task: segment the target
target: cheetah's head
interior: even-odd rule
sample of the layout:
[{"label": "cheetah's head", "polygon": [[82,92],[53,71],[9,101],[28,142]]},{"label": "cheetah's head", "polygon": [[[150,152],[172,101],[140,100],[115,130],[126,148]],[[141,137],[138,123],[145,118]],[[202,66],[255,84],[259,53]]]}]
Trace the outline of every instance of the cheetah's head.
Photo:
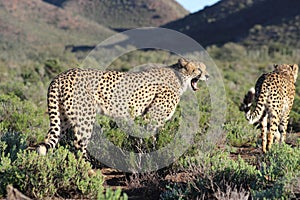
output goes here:
[{"label": "cheetah's head", "polygon": [[291,64],[293,65],[287,64],[284,64],[280,65],[274,65],[274,70],[281,74],[286,76],[293,80],[294,84],[296,82],[298,74],[298,65],[296,64]]},{"label": "cheetah's head", "polygon": [[209,77],[209,75],[207,71],[206,72],[206,67],[204,63],[200,62],[190,61],[184,58],[181,58],[178,60],[179,70],[183,75],[190,83],[191,88],[195,91],[198,90],[197,84],[199,80],[206,81]]}]

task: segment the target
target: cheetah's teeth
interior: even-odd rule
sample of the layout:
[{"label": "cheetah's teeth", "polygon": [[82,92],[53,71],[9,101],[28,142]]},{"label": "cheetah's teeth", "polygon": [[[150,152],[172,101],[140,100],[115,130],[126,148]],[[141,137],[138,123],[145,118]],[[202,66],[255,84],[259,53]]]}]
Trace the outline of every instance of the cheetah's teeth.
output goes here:
[{"label": "cheetah's teeth", "polygon": [[200,89],[197,87],[198,79],[196,78],[195,78],[191,80],[191,86],[194,91],[196,91]]}]

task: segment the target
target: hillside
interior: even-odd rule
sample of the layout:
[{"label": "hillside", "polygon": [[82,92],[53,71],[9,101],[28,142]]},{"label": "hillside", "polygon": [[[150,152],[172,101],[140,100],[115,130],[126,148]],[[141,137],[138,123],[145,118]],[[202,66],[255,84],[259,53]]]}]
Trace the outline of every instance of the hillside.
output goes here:
[{"label": "hillside", "polygon": [[94,45],[106,38],[114,33],[112,30],[79,16],[74,17],[73,14],[62,9],[39,0],[24,1],[22,0],[16,0],[12,1],[0,1],[0,38],[1,60],[4,62],[11,62],[16,63],[20,61],[31,60],[40,61],[48,57],[58,57],[62,58],[64,55],[65,47],[68,45]]},{"label": "hillside", "polygon": [[61,7],[74,13],[83,16],[99,23],[103,25],[117,30],[121,30],[145,26],[158,26],[166,23],[183,17],[188,14],[188,11],[186,10],[179,4],[174,0],[114,0],[94,0],[90,1],[74,0],[43,0],[46,2],[51,3],[57,6]]},{"label": "hillside", "polygon": [[204,46],[215,44],[223,44],[227,42],[238,42],[246,45],[253,46],[265,43],[265,41],[270,41],[278,43],[291,44],[295,46],[300,47],[299,39],[300,31],[299,25],[300,21],[300,1],[294,0],[288,0],[284,1],[280,0],[221,0],[219,3],[195,13],[189,15],[182,19],[164,25],[164,27],[180,31],[192,37]]}]

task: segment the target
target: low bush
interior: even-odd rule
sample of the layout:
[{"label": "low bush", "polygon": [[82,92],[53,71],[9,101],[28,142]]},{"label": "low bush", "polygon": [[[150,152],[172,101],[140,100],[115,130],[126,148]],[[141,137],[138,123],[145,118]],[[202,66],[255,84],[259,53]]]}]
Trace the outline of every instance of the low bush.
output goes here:
[{"label": "low bush", "polygon": [[253,195],[255,199],[263,197],[269,199],[278,199],[282,198],[287,199],[296,198],[296,195],[300,195],[299,191],[300,167],[300,148],[293,148],[286,144],[282,144],[280,145],[276,144],[271,147],[273,148],[258,162],[261,163],[260,170],[261,174],[260,178],[263,185],[258,189],[253,191]]},{"label": "low bush", "polygon": [[288,145],[283,144],[281,145],[274,145],[271,150],[262,157],[257,160],[260,166],[254,166],[246,162],[239,157],[235,160],[231,158],[228,153],[224,152],[216,151],[209,153],[199,154],[202,155],[189,160],[189,166],[182,169],[190,178],[189,183],[171,183],[165,187],[164,191],[161,195],[161,199],[202,199],[222,197],[226,197],[230,198],[238,195],[242,199],[247,199],[250,197],[254,199],[284,199],[299,198],[300,172],[300,148],[293,148]]},{"label": "low bush", "polygon": [[103,185],[104,179],[99,170],[98,170],[91,174],[91,165],[83,159],[81,153],[76,159],[75,155],[68,150],[62,147],[60,147],[54,150],[50,150],[46,156],[40,156],[34,151],[21,151],[17,154],[17,158],[15,161],[11,161],[8,153],[6,157],[3,151],[2,153],[0,163],[0,177],[1,181],[0,186],[0,196],[5,196],[5,189],[7,185],[12,185],[26,195],[30,197],[39,199],[56,197],[71,198],[113,199],[127,199],[127,194],[121,194],[120,189],[115,191],[109,190],[105,191]]},{"label": "low bush", "polygon": [[[0,95],[0,137],[5,135],[2,140],[6,138],[13,137],[21,134],[23,139],[29,142],[32,140],[38,140],[38,141],[42,140],[47,132],[48,126],[48,118],[44,110],[36,105],[30,101],[25,100],[21,100],[17,95],[11,94],[5,95]],[[7,144],[10,145],[10,143]]]},{"label": "low bush", "polygon": [[39,156],[36,152],[22,151],[19,152],[15,161],[11,162],[11,160],[2,153],[1,162],[0,174],[2,182],[1,183],[1,194],[4,195],[4,190],[8,184],[11,184],[28,196],[41,199],[46,197],[61,196],[67,198],[72,197],[72,193],[78,192],[83,195],[94,197],[96,197],[99,191],[103,192],[103,178],[98,170],[94,176],[89,176],[88,172],[91,168],[90,164],[86,162],[80,156],[77,160],[74,155],[67,150],[61,147],[52,152],[52,150],[45,156]]}]

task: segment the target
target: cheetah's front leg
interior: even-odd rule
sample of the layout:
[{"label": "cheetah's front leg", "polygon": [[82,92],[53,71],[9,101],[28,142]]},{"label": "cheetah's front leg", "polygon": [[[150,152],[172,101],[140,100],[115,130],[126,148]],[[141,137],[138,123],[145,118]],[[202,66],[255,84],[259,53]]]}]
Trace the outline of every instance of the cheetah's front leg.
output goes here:
[{"label": "cheetah's front leg", "polygon": [[154,98],[150,104],[146,109],[147,110],[144,114],[144,118],[148,118],[151,120],[145,120],[150,122],[150,126],[154,126],[156,130],[157,129],[163,126],[166,121],[170,119],[173,115],[175,111],[176,107],[179,102],[179,97],[174,91],[170,90],[165,90],[161,92],[156,94]]},{"label": "cheetah's front leg", "polygon": [[93,102],[89,97],[86,97],[86,101],[78,102],[79,105],[78,105],[77,122],[74,127],[74,137],[75,135],[74,144],[75,148],[82,151],[83,155],[85,159],[89,160],[89,157],[87,153],[87,149],[89,141],[92,135],[94,122],[95,122],[96,114],[96,110],[95,105],[90,104]]},{"label": "cheetah's front leg", "polygon": [[287,114],[288,115],[284,116],[280,123],[279,128],[281,134],[280,141],[282,143],[284,143],[286,138],[286,134],[288,123],[289,115]]}]

